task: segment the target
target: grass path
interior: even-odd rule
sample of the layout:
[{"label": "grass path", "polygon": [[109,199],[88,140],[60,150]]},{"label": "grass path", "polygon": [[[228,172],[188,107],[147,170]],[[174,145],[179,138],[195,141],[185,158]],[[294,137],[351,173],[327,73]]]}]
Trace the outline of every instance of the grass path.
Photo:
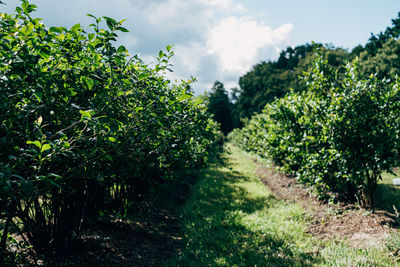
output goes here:
[{"label": "grass path", "polygon": [[228,144],[225,163],[217,165],[201,172],[199,181],[192,189],[192,195],[182,208],[182,232],[184,244],[183,250],[179,254],[168,261],[165,266],[396,266],[395,262],[390,258],[387,248],[369,250],[355,249],[350,248],[344,244],[332,241],[324,244],[307,233],[309,219],[300,205],[279,200],[259,181],[256,172],[256,165],[250,155]]}]

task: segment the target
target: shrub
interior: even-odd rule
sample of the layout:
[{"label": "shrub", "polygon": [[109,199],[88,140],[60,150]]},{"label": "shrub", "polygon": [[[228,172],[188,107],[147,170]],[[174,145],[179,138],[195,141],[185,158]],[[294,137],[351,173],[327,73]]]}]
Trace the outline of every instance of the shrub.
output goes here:
[{"label": "shrub", "polygon": [[287,173],[295,175],[300,181],[314,186],[321,197],[326,197],[331,193],[337,193],[340,197],[350,199],[357,198],[363,207],[373,207],[376,185],[383,171],[389,171],[398,164],[399,156],[399,128],[400,102],[399,81],[397,77],[393,80],[378,80],[376,76],[362,77],[358,71],[357,62],[349,64],[338,71],[333,71],[321,57],[315,63],[315,67],[304,76],[308,90],[303,93],[297,94],[293,93],[266,106],[261,115],[255,115],[237,135],[241,136],[239,143],[242,147],[255,152],[264,157],[268,157],[276,164],[282,167]]},{"label": "shrub", "polygon": [[[131,203],[145,193],[156,189],[158,184],[174,178],[174,172],[188,168],[200,167],[205,164],[214,145],[216,136],[215,124],[206,112],[204,105],[194,102],[189,82],[173,84],[163,76],[170,66],[168,60],[173,54],[170,46],[164,51],[160,51],[155,67],[148,66],[137,56],[130,57],[124,46],[114,47],[119,32],[127,32],[121,22],[108,17],[98,18],[93,16],[94,22],[87,31],[78,24],[69,29],[62,27],[46,28],[39,19],[30,15],[37,7],[24,0],[21,7],[17,7],[15,14],[1,14],[0,27],[0,193],[1,217],[7,219],[14,218],[20,221],[24,231],[37,252],[48,255],[62,250],[80,237],[83,225],[87,218],[94,217],[102,210],[124,215]],[[104,19],[108,29],[101,29],[101,23]]]}]

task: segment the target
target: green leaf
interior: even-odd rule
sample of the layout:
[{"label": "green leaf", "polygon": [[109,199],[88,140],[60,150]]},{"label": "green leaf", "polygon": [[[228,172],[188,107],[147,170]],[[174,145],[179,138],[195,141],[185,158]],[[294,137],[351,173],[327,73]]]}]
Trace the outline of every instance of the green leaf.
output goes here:
[{"label": "green leaf", "polygon": [[50,56],[46,51],[41,50],[39,53],[41,57],[45,59],[46,60],[47,60],[51,57]]},{"label": "green leaf", "polygon": [[148,73],[140,73],[138,79],[139,77],[139,81],[141,81],[149,78],[150,76],[150,74]]},{"label": "green leaf", "polygon": [[101,40],[97,39],[92,43],[92,47],[93,45],[95,49],[99,48],[104,46],[103,42]]},{"label": "green leaf", "polygon": [[123,27],[120,26],[115,29],[118,30],[122,32],[129,32],[129,30]]},{"label": "green leaf", "polygon": [[204,99],[203,99],[199,97],[197,97],[194,103],[196,106],[201,104],[204,103]]},{"label": "green leaf", "polygon": [[81,28],[81,26],[78,22],[78,24],[73,25],[71,29],[72,31],[76,31]]},{"label": "green leaf", "polygon": [[188,94],[184,94],[178,98],[178,101],[182,101],[192,98],[192,95]]},{"label": "green leaf", "polygon": [[109,141],[114,142],[117,140],[113,137],[108,137]]},{"label": "green leaf", "polygon": [[90,14],[86,14],[87,16],[95,19],[96,21],[97,19],[97,17],[93,16],[95,15]]},{"label": "green leaf", "polygon": [[23,27],[22,26],[20,32],[27,36],[28,35],[32,33],[34,29],[34,27],[32,23],[28,24],[27,26]]},{"label": "green leaf", "polygon": [[106,20],[106,23],[110,30],[113,31],[116,25],[117,24],[115,20],[109,17],[105,16],[102,17]]},{"label": "green leaf", "polygon": [[169,53],[170,51],[171,53],[172,45],[167,45],[166,49]]},{"label": "green leaf", "polygon": [[54,32],[57,33],[61,33],[68,30],[64,27],[51,27],[49,30],[50,33]]},{"label": "green leaf", "polygon": [[84,121],[84,119],[91,119],[92,117],[90,111],[79,110],[81,111],[79,111],[81,115],[81,121]]},{"label": "green leaf", "polygon": [[93,88],[94,84],[94,80],[89,77],[82,77],[82,79],[84,82],[87,88],[90,90]]},{"label": "green leaf", "polygon": [[43,152],[47,150],[51,149],[51,145],[47,144],[44,144],[41,149],[41,152]]},{"label": "green leaf", "polygon": [[35,92],[34,95],[38,101],[38,102],[42,102],[42,100],[41,97],[42,99],[42,94],[38,92]]},{"label": "green leaf", "polygon": [[28,144],[32,144],[36,146],[40,149],[41,149],[41,145],[42,146],[40,141],[36,140],[37,141],[29,141],[25,142]]},{"label": "green leaf", "polygon": [[89,42],[90,42],[95,38],[95,34],[94,33],[90,33],[89,32],[88,37]]},{"label": "green leaf", "polygon": [[126,51],[126,47],[121,45],[121,46],[118,47],[117,52],[118,53],[122,53]]},{"label": "green leaf", "polygon": [[49,177],[50,177],[54,179],[55,181],[63,179],[62,178],[62,176],[54,173],[50,173],[46,176]]},{"label": "green leaf", "polygon": [[25,13],[30,13],[36,10],[37,6],[29,3],[30,2],[24,1],[23,2],[21,5],[21,6]]},{"label": "green leaf", "polygon": [[66,148],[70,148],[70,143],[65,141],[63,144],[63,147]]}]

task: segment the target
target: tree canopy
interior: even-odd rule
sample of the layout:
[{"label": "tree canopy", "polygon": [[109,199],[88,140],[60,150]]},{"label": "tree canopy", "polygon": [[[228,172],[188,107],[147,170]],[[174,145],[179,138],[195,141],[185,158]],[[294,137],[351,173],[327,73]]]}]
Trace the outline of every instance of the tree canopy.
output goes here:
[{"label": "tree canopy", "polygon": [[213,84],[212,90],[208,97],[208,102],[207,106],[208,110],[213,116],[214,120],[221,124],[221,130],[225,135],[230,132],[233,128],[232,113],[232,104],[229,98],[228,93],[224,87],[223,83],[219,82],[220,81],[215,81],[214,86]]}]

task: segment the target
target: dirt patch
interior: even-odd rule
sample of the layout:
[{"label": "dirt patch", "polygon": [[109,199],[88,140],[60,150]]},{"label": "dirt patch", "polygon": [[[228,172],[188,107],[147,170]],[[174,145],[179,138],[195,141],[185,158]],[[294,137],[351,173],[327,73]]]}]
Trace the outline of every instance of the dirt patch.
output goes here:
[{"label": "dirt patch", "polygon": [[394,215],[382,210],[377,210],[373,213],[359,208],[353,205],[343,203],[339,203],[334,205],[320,202],[312,193],[310,189],[301,184],[295,178],[290,178],[275,171],[271,168],[267,168],[258,162],[257,172],[260,178],[270,189],[277,197],[284,200],[301,204],[307,213],[311,218],[311,224],[308,230],[309,233],[323,240],[331,240],[336,239],[349,242],[347,243],[353,247],[362,248],[379,247],[383,245],[388,237],[395,231],[396,221]]},{"label": "dirt patch", "polygon": [[164,210],[153,211],[151,215],[145,220],[111,219],[97,224],[95,229],[88,230],[82,238],[82,246],[78,254],[73,254],[62,262],[58,262],[56,266],[83,266],[82,263],[86,266],[157,266],[178,252],[181,245],[181,237],[179,236],[178,219],[168,211]]}]

